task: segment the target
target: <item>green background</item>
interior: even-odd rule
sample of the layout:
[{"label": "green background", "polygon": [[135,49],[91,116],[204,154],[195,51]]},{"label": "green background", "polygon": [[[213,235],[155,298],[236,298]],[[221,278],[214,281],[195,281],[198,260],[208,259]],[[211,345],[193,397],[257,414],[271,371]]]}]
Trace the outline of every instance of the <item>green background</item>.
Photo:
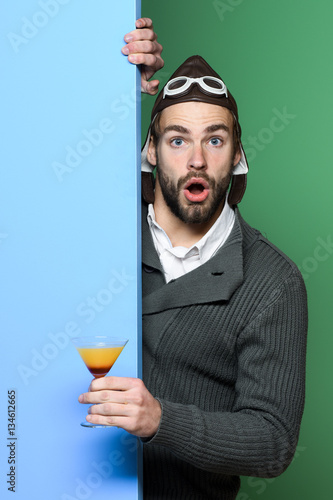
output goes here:
[{"label": "green background", "polygon": [[[306,404],[299,443],[294,461],[283,475],[275,479],[255,479],[243,478],[238,500],[311,500],[331,500],[333,496],[331,484],[333,456],[332,419],[332,311],[333,251],[332,202],[333,168],[331,163],[332,68],[332,27],[333,3],[329,0],[227,0],[223,1],[185,0],[142,0],[142,15],[153,18],[155,29],[164,48],[165,68],[159,73],[162,85],[187,56],[201,54],[222,77],[237,101],[243,133],[242,137],[250,166],[247,192],[240,206],[241,213],[250,224],[258,229],[295,261],[302,271],[307,286],[309,302],[309,324]],[[143,100],[143,136],[147,130],[153,99],[147,96]],[[276,110],[289,116],[278,132],[272,125]]]}]

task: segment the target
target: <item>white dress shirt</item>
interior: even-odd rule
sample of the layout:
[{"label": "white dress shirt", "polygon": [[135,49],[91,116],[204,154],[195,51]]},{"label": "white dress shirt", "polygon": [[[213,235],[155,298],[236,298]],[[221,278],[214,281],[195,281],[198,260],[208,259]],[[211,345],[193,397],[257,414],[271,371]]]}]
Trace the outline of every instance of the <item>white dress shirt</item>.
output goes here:
[{"label": "white dress shirt", "polygon": [[195,269],[209,260],[225,242],[231,231],[235,220],[235,216],[234,212],[226,202],[221,214],[214,224],[204,236],[197,242],[189,248],[181,246],[173,247],[169,238],[165,232],[156,221],[153,205],[149,205],[147,218],[149,227],[151,232],[155,247],[160,259],[164,271],[166,282],[179,277]]}]

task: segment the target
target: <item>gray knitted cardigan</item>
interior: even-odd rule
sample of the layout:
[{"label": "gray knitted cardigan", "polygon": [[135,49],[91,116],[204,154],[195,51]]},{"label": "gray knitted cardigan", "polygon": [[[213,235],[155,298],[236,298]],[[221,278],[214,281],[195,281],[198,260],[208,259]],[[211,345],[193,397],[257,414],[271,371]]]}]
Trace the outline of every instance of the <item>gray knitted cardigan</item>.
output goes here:
[{"label": "gray knitted cardigan", "polygon": [[201,500],[216,499],[231,500],[236,498],[240,483],[239,476],[274,477],[282,473],[291,462],[296,446],[304,403],[305,361],[307,321],[306,291],[299,270],[288,258],[242,219],[237,209],[234,227],[227,241],[214,257],[194,271],[166,284],[146,220],[147,210],[145,206],[143,214],[143,379],[149,390],[162,403],[162,417],[159,429],[155,436],[144,444],[144,500],[175,499]]}]

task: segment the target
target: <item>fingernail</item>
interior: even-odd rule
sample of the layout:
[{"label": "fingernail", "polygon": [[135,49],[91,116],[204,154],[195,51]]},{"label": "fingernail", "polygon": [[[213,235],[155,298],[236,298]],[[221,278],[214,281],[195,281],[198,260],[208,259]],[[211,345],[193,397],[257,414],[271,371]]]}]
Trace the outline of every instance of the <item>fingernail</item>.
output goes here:
[{"label": "fingernail", "polygon": [[124,38],[125,41],[127,42],[131,42],[133,39],[134,38],[130,35],[126,35]]},{"label": "fingernail", "polygon": [[122,53],[126,55],[130,54],[129,53],[129,48],[126,46],[122,48]]},{"label": "fingernail", "polygon": [[83,396],[84,395],[80,395],[78,399],[80,403],[82,403],[84,399]]},{"label": "fingernail", "polygon": [[136,63],[136,56],[134,55],[129,55],[129,58],[128,58],[131,63]]},{"label": "fingernail", "polygon": [[143,25],[144,24],[140,21],[137,22],[137,27],[142,27]]}]

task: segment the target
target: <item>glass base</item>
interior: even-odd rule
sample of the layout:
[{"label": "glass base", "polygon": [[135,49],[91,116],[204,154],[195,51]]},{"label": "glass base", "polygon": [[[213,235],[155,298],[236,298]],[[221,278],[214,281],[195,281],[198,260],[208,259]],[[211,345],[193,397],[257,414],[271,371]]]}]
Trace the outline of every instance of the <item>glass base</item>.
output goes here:
[{"label": "glass base", "polygon": [[95,428],[108,428],[112,426],[109,426],[105,425],[97,424],[90,423],[86,421],[85,422],[81,422],[81,424],[80,425],[84,427]]}]

